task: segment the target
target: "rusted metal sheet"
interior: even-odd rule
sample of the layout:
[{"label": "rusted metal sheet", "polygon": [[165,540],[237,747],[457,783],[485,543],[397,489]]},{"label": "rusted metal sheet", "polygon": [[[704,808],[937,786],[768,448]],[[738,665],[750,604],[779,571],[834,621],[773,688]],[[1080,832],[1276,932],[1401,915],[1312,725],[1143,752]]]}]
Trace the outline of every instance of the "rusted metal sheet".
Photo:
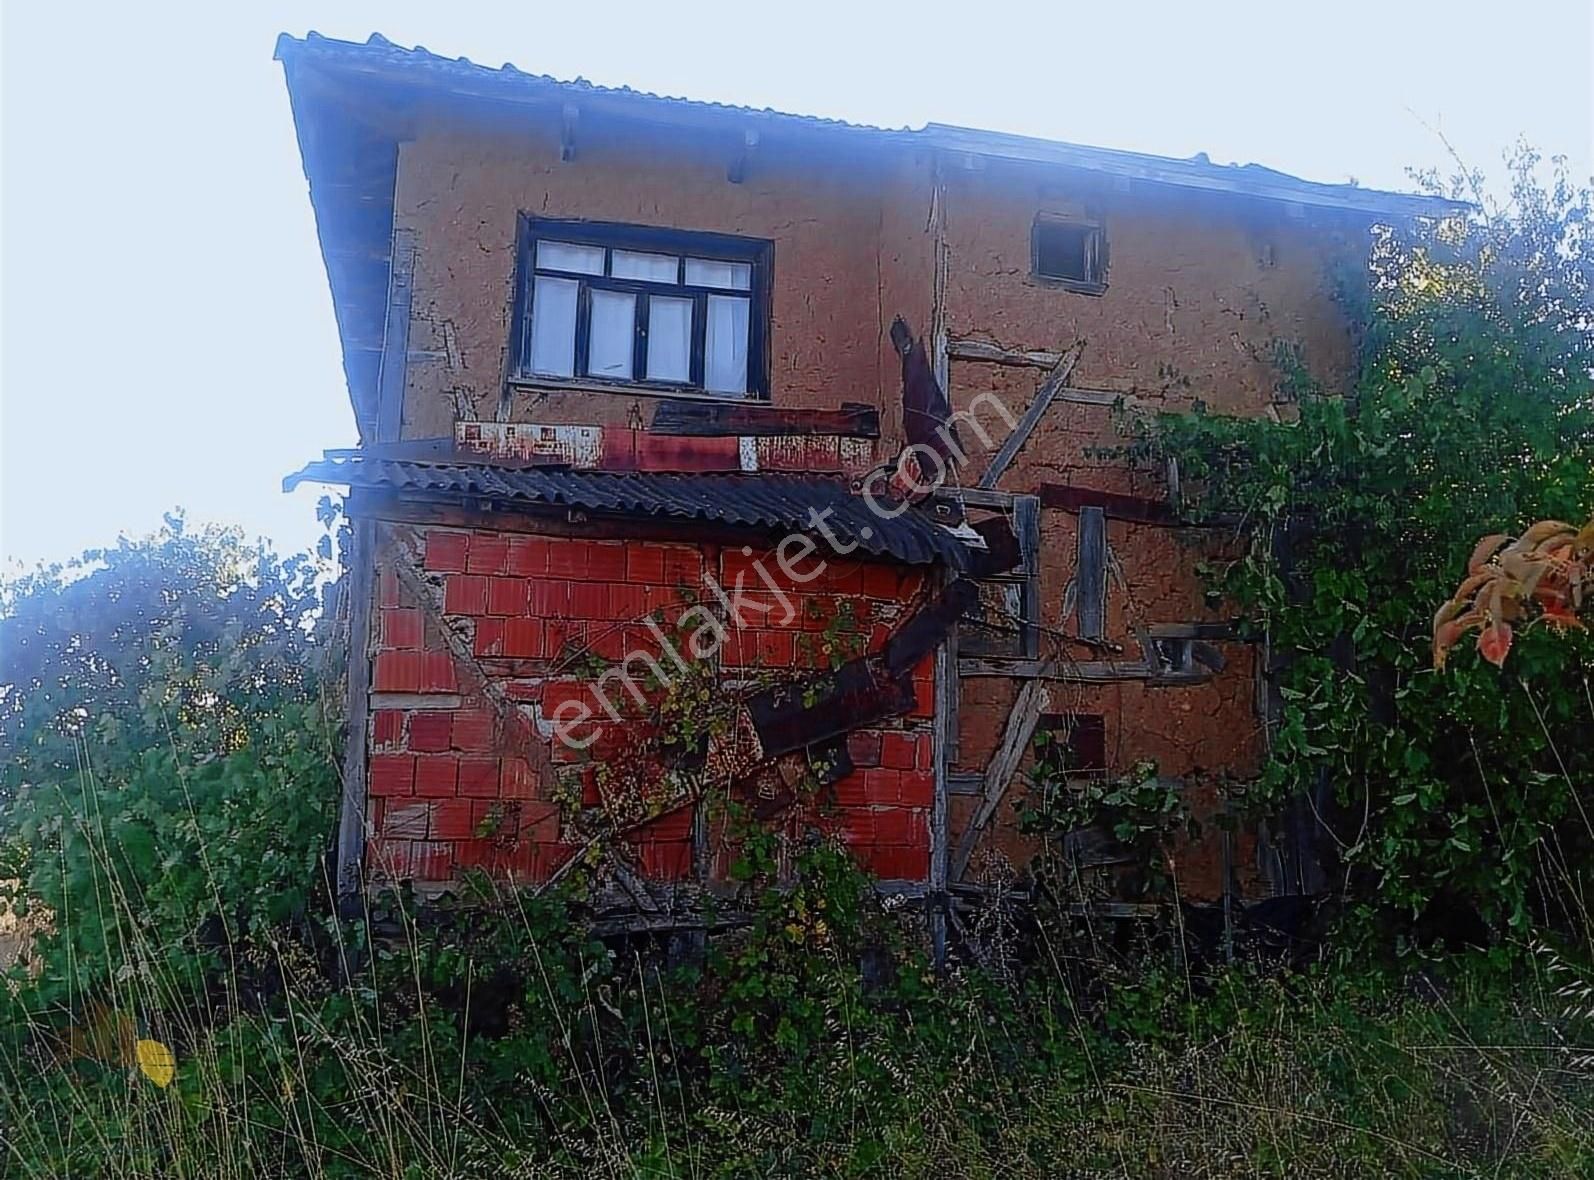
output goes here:
[{"label": "rusted metal sheet", "polygon": [[603,445],[602,427],[480,422],[457,422],[455,428],[459,450],[481,453],[496,459],[524,460],[553,459],[580,470],[599,467]]},{"label": "rusted metal sheet", "polygon": [[871,440],[830,435],[773,435],[752,437],[757,471],[801,471],[851,473],[864,471],[873,464],[873,448]]}]

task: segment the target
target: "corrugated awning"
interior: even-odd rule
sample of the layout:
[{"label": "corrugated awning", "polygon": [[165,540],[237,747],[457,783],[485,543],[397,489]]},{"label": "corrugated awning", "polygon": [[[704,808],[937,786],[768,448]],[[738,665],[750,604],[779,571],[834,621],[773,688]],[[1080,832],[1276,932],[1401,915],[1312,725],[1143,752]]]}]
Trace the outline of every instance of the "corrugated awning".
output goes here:
[{"label": "corrugated awning", "polygon": [[284,480],[284,491],[306,481],[382,490],[439,501],[486,500],[508,505],[565,507],[620,516],[673,519],[782,533],[801,532],[825,543],[829,533],[839,545],[910,564],[944,563],[962,572],[978,552],[921,510],[878,498],[879,511],[840,479],[817,476],[761,474],[629,473],[370,458],[316,460]]}]

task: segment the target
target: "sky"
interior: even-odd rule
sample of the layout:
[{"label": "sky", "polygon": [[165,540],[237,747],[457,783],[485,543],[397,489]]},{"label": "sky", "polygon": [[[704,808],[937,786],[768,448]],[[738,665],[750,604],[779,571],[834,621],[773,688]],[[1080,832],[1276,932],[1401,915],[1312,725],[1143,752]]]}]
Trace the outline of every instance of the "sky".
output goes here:
[{"label": "sky", "polygon": [[899,127],[945,122],[1181,157],[1205,150],[1215,162],[1257,162],[1316,180],[1408,188],[1407,167],[1450,166],[1445,140],[1469,163],[1499,175],[1502,151],[1519,137],[1569,158],[1578,177],[1594,172],[1594,21],[1589,0],[1285,3],[905,3],[697,4],[693,3],[397,3],[83,4],[6,3],[0,16],[0,575],[150,532],[177,506],[193,521],[231,523],[288,551],[315,543],[314,487],[282,495],[281,476],[354,437],[327,288],[274,40],[282,30],[363,40],[371,31],[448,56],[659,92]]}]

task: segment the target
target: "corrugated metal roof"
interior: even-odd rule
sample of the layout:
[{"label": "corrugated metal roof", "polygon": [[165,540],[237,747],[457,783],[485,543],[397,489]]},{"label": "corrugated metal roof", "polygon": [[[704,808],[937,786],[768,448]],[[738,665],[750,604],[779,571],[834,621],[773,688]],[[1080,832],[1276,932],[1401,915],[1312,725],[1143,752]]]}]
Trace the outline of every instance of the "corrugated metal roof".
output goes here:
[{"label": "corrugated metal roof", "polygon": [[[815,513],[840,544],[911,564],[945,563],[958,570],[966,569],[973,551],[945,528],[914,507],[887,518],[840,480],[816,476],[603,472],[367,458],[317,460],[284,480],[285,492],[306,481],[394,491],[447,500],[468,499],[576,508],[615,515],[676,519],[783,533],[800,531],[824,540],[824,531],[815,527]],[[893,511],[902,507],[882,500]]]},{"label": "corrugated metal roof", "polygon": [[802,130],[828,130],[872,137],[883,146],[891,142],[995,158],[1075,168],[1161,184],[1229,192],[1311,206],[1390,215],[1438,215],[1467,205],[1437,197],[1310,181],[1255,164],[1233,165],[1213,164],[1204,152],[1188,160],[934,123],[918,129],[889,129],[867,124],[658,94],[625,87],[602,86],[580,78],[570,81],[523,71],[508,62],[497,68],[432,53],[423,47],[405,48],[374,32],[365,43],[344,41],[309,32],[301,41],[285,33],[279,37],[275,55],[282,60],[312,61],[350,74],[433,88],[460,96],[521,102],[538,97],[593,98],[628,104],[633,114],[656,117],[732,117],[742,122]]}]

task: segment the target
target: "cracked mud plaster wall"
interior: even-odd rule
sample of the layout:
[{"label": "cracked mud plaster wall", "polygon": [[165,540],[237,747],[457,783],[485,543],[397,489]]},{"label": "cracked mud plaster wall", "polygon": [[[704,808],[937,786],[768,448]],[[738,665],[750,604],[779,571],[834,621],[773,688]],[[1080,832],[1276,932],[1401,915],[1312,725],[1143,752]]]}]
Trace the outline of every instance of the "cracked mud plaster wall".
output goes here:
[{"label": "cracked mud plaster wall", "polygon": [[[1144,759],[1156,762],[1159,774],[1186,779],[1189,805],[1209,837],[1182,846],[1178,858],[1181,888],[1192,899],[1209,899],[1221,894],[1221,849],[1211,822],[1218,804],[1215,788],[1200,781],[1205,774],[1255,772],[1262,755],[1262,731],[1255,700],[1255,649],[1248,644],[1216,643],[1227,662],[1224,670],[1202,685],[1152,686],[1137,682],[1096,685],[1052,683],[1047,714],[1084,713],[1103,717],[1108,771],[1123,773]],[[1125,648],[1121,658],[1134,659],[1140,654],[1134,632],[1158,623],[1222,620],[1223,614],[1206,607],[1196,561],[1222,556],[1226,535],[1212,530],[1176,529],[1108,520],[1109,551],[1126,574],[1127,587],[1109,575],[1105,639]],[[961,680],[957,771],[983,773],[1000,741],[1020,684],[1003,678],[967,676]],[[1065,588],[1074,571],[1079,517],[1070,513],[1046,509],[1041,516],[1041,621],[1050,630],[1075,632],[1078,622],[1063,615]],[[1024,799],[1028,784],[1021,771],[982,839],[980,848],[996,850],[1016,864],[1026,863],[1036,846],[1018,832],[1014,805]],[[954,845],[976,807],[970,796],[950,798],[950,828]],[[1255,858],[1249,833],[1236,838],[1234,863],[1250,865]],[[1067,645],[1059,652],[1078,662],[1095,658],[1087,649]],[[1043,636],[1042,655],[1057,654],[1057,646]]]},{"label": "cracked mud plaster wall", "polygon": [[[1118,192],[1108,180],[1085,176],[1067,185],[1036,170],[994,163],[980,170],[946,168],[946,230],[951,260],[946,302],[949,332],[1019,350],[1061,351],[1081,340],[1087,344],[1070,384],[1132,396],[1158,409],[1186,409],[1199,399],[1215,412],[1242,415],[1293,413],[1276,392],[1280,373],[1272,357],[1277,342],[1296,348],[1309,373],[1327,388],[1342,388],[1354,365],[1352,330],[1334,292],[1363,273],[1369,240],[1366,222],[1345,215],[1291,214],[1286,206],[1227,195],[1147,187]],[[1120,443],[1108,408],[1054,404],[1000,484],[1005,490],[1028,491],[1041,481],[1077,483],[1106,490],[1133,491],[1130,473],[1086,454],[1087,448]],[[1048,284],[1031,275],[1031,229],[1038,213],[1097,219],[1105,228],[1109,261],[1106,292],[1090,296]],[[982,392],[993,391],[1015,416],[1027,406],[1045,371],[955,360],[951,373],[951,401],[961,410]],[[977,418],[998,440],[1007,429],[1000,417],[984,409]]]},{"label": "cracked mud plaster wall", "polygon": [[749,157],[743,183],[729,183],[726,170],[741,150],[741,131],[708,132],[646,127],[583,114],[576,131],[576,159],[561,163],[557,112],[512,126],[434,120],[400,148],[395,224],[416,231],[417,252],[404,437],[448,435],[457,416],[552,423],[624,423],[633,406],[650,419],[652,399],[584,393],[515,394],[506,408],[500,406],[511,312],[517,214],[598,220],[741,235],[774,241],[771,347],[771,394],[775,405],[831,407],[850,400],[878,405],[887,438],[900,433],[899,363],[886,334],[893,315],[904,314],[923,330],[929,319],[932,243],[927,227],[930,192],[927,166],[905,155],[837,148],[829,137],[822,155],[801,141],[768,134]]}]

